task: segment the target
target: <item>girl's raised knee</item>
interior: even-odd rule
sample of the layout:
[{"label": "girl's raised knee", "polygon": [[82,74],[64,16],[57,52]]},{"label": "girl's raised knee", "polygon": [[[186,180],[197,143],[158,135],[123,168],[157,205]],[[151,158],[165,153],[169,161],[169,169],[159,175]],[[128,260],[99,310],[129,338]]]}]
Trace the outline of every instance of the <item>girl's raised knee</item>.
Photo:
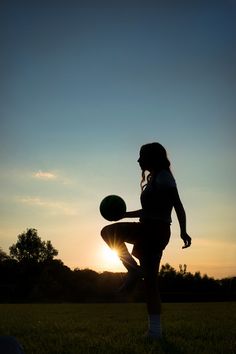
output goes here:
[{"label": "girl's raised knee", "polygon": [[101,235],[104,240],[106,240],[108,237],[110,233],[109,234],[109,230],[110,226],[108,225],[104,227],[103,227],[101,231]]}]

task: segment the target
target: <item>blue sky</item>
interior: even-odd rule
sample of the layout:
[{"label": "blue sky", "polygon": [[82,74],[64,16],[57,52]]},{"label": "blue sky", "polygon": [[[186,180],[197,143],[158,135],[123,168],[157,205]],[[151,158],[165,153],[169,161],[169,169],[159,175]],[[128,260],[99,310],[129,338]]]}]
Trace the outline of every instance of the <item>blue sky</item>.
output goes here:
[{"label": "blue sky", "polygon": [[182,252],[177,222],[173,212],[172,238],[163,259],[177,268],[179,263],[186,263],[190,271],[199,271],[217,277],[235,274],[235,262],[236,248],[234,223],[235,209],[235,87],[236,33],[235,22],[236,6],[234,1],[111,1],[49,1],[44,2],[16,1],[2,1],[1,23],[3,50],[1,110],[1,216],[0,225],[1,247],[6,251],[16,240],[18,234],[30,227],[36,228],[43,240],[50,239],[59,252],[59,258],[70,267],[123,270],[122,266],[107,263],[102,253],[103,243],[99,235],[101,227],[105,224],[98,211],[100,200],[107,194],[120,194],[126,201],[129,210],[139,208],[140,172],[137,162],[140,145],[157,140],[166,147],[188,218],[188,230],[193,239],[193,247]]}]

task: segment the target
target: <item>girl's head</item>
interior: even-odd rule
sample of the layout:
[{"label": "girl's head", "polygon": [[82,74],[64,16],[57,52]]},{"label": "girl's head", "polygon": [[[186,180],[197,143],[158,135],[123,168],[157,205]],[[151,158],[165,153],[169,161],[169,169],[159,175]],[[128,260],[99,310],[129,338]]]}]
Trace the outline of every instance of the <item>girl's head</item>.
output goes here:
[{"label": "girl's head", "polygon": [[170,170],[170,161],[168,160],[167,153],[165,149],[161,144],[157,142],[153,142],[153,143],[146,144],[141,147],[140,152],[140,156],[138,160],[138,161],[143,172],[148,170],[151,174],[159,171],[163,169]]}]

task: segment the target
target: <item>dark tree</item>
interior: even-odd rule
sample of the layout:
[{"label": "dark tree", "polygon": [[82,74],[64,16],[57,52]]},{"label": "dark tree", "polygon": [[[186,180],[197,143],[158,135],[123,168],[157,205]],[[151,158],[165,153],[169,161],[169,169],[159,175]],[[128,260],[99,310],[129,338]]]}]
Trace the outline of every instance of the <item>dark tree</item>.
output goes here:
[{"label": "dark tree", "polygon": [[9,248],[11,257],[19,262],[35,262],[39,263],[53,260],[54,257],[58,255],[58,251],[52,246],[51,241],[42,241],[38,235],[36,229],[31,228],[19,235],[18,236],[18,241]]}]

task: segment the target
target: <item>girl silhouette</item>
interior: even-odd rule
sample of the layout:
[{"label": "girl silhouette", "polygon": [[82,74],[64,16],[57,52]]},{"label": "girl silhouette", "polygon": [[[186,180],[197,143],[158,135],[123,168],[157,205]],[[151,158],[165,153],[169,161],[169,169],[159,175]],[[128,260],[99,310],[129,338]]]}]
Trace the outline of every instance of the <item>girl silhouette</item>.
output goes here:
[{"label": "girl silhouette", "polygon": [[[158,283],[158,271],[163,251],[169,242],[170,236],[171,213],[174,206],[179,223],[180,229],[180,235],[185,245],[181,248],[188,248],[191,244],[191,239],[186,230],[186,216],[185,211],[179,196],[175,180],[170,169],[170,163],[167,157],[167,153],[165,149],[161,144],[155,142],[141,146],[138,162],[142,171],[141,190],[141,203],[142,209],[133,211],[126,212],[124,218],[139,218],[139,222],[118,222],[105,226],[101,231],[101,236],[110,247],[116,249],[122,262],[128,271],[126,280],[120,290],[128,290],[134,287],[139,278],[144,278],[149,327],[146,336],[149,338],[160,338],[162,334],[160,314],[161,314],[161,304]],[[134,244],[132,254],[130,254],[124,242]],[[140,266],[133,257],[134,256],[139,260]]]}]

